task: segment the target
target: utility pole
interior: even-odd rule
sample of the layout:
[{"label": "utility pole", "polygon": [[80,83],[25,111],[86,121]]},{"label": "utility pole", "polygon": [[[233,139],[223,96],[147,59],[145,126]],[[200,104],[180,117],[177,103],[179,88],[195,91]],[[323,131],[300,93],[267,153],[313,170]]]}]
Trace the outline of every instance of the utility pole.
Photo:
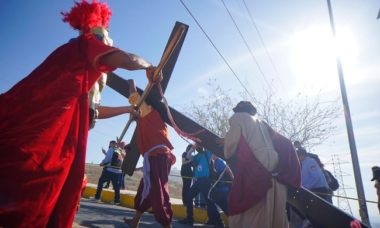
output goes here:
[{"label": "utility pole", "polygon": [[[347,132],[349,141],[351,155],[356,186],[359,201],[359,205],[360,211],[359,212],[363,223],[370,225],[370,223],[367,209],[365,196],[361,174],[358,158],[353,129],[348,101],[346,90],[345,86],[344,77],[342,66],[339,55],[336,56],[337,68],[338,71],[342,100],[344,108],[344,112],[346,123]],[[336,33],[333,15],[331,4],[330,0],[327,0],[329,14],[330,20],[330,25],[332,30],[333,38],[336,39]]]}]

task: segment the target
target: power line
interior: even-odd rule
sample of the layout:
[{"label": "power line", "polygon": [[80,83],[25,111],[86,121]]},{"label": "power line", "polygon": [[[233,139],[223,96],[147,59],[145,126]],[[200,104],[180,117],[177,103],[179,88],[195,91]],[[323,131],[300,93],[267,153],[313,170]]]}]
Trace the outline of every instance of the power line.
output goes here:
[{"label": "power line", "polygon": [[270,55],[263,38],[260,31],[259,30],[251,13],[251,12],[248,7],[245,1],[246,0],[242,0],[245,8],[249,17],[251,23],[255,29],[263,46],[266,53],[273,68],[277,77],[280,81],[280,84],[283,89],[283,84],[279,75],[279,73],[271,55]]},{"label": "power line", "polygon": [[207,33],[195,17],[190,10],[183,1],[184,0],[180,0],[181,4],[182,4],[189,14],[193,19],[204,34],[208,40],[217,52],[224,62],[228,67],[240,84],[244,89],[249,96],[250,96],[253,101],[255,100],[251,93],[245,86],[232,68],[231,66],[223,55],[216,46]]},{"label": "power line", "polygon": [[253,53],[240,29],[232,15],[225,3],[224,0],[221,0],[233,23],[243,41],[251,56],[253,60],[257,66],[260,73],[265,82],[271,90],[271,86],[266,79],[265,75],[261,67]]}]

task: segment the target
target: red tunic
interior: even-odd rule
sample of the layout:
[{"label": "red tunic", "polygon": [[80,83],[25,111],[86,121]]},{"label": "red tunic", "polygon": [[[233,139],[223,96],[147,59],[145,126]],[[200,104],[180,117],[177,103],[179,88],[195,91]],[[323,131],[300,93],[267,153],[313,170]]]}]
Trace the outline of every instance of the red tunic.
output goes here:
[{"label": "red tunic", "polygon": [[[168,129],[166,125],[163,121],[158,111],[157,112],[153,107],[150,112],[145,116],[141,118],[137,121],[137,146],[142,156],[144,156],[144,153],[155,146],[160,145],[164,145],[168,148],[159,148],[151,152],[149,156],[154,156],[160,153],[172,154],[170,153],[173,148],[168,138]],[[172,164],[176,163],[175,162],[175,157],[171,155]]]},{"label": "red tunic", "polygon": [[168,129],[166,125],[163,121],[158,111],[152,108],[148,114],[138,119],[136,136],[138,150],[143,155],[152,148],[158,145],[164,145],[167,147],[160,147],[150,152],[149,156],[150,166],[150,177],[151,187],[148,196],[141,203],[143,188],[144,190],[144,182],[142,178],[135,199],[135,209],[141,212],[144,212],[152,206],[156,220],[164,227],[165,227],[171,224],[173,212],[171,208],[168,179],[171,167],[175,163],[176,159],[175,156],[170,152],[173,148],[168,137]]},{"label": "red tunic", "polygon": [[0,226],[11,227],[71,227],[79,198],[84,173],[85,155],[88,130],[88,91],[100,76],[101,71],[114,70],[98,65],[99,56],[118,50],[118,49],[107,46],[92,35],[81,36],[58,48],[39,66],[29,75],[4,94],[0,95],[0,202]]}]

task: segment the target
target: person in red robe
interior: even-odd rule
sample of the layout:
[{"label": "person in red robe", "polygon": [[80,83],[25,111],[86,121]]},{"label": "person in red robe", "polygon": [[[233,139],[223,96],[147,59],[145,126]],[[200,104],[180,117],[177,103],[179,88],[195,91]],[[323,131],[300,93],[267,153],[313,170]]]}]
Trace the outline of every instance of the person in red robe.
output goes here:
[{"label": "person in red robe", "polygon": [[[140,107],[140,113],[135,115],[137,123],[136,130],[136,139],[137,147],[144,159],[143,169],[144,175],[140,182],[134,202],[134,206],[136,213],[132,219],[124,218],[125,222],[131,227],[138,227],[142,214],[152,207],[155,218],[163,227],[171,227],[173,213],[170,202],[168,178],[171,167],[175,162],[177,158],[170,152],[173,148],[169,140],[168,129],[161,117],[159,112],[147,103],[145,101]],[[137,92],[133,80],[129,80],[130,92],[129,101],[132,105],[136,105],[140,99],[140,96]]]},{"label": "person in red robe", "polygon": [[[73,222],[80,196],[85,166],[86,145],[89,126],[89,92],[102,74],[118,68],[133,70],[145,69],[149,79],[155,69],[149,62],[138,56],[110,46],[111,40],[108,36],[108,27],[111,11],[105,3],[83,1],[74,3],[76,4],[69,12],[63,13],[63,21],[67,22],[75,29],[80,31],[80,35],[76,38],[56,49],[32,72],[8,91],[0,95],[0,172],[0,227],[71,227]],[[110,108],[98,106],[99,118],[105,118],[124,113],[136,112],[130,106]]]},{"label": "person in red robe", "polygon": [[229,120],[230,128],[224,139],[224,154],[226,159],[229,159],[233,171],[234,177],[229,198],[229,227],[233,228],[238,227],[265,227],[272,228],[288,227],[288,223],[285,211],[287,195],[287,186],[300,187],[300,166],[293,146],[290,140],[271,129],[267,123],[255,117],[256,113],[256,108],[248,101],[240,101],[233,110],[235,112]]}]

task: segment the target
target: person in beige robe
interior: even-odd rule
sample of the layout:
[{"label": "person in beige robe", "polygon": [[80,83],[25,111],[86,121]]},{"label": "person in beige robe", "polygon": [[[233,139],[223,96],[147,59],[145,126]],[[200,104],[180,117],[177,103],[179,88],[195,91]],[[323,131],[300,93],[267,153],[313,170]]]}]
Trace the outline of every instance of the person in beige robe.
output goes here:
[{"label": "person in beige robe", "polygon": [[[235,112],[229,120],[230,128],[224,140],[224,154],[226,159],[230,158],[235,154],[240,141],[240,137],[243,136],[249,147],[256,158],[270,173],[277,167],[279,159],[278,154],[275,150],[267,128],[264,122],[255,117],[256,110],[252,104],[244,101],[239,103],[234,109]],[[288,227],[288,223],[286,213],[287,187],[272,177],[271,180],[272,187],[266,193],[264,198],[247,210],[240,214],[229,216],[229,227],[234,228],[250,228],[254,227],[271,228],[279,228]],[[239,163],[235,165],[239,168]]]}]

